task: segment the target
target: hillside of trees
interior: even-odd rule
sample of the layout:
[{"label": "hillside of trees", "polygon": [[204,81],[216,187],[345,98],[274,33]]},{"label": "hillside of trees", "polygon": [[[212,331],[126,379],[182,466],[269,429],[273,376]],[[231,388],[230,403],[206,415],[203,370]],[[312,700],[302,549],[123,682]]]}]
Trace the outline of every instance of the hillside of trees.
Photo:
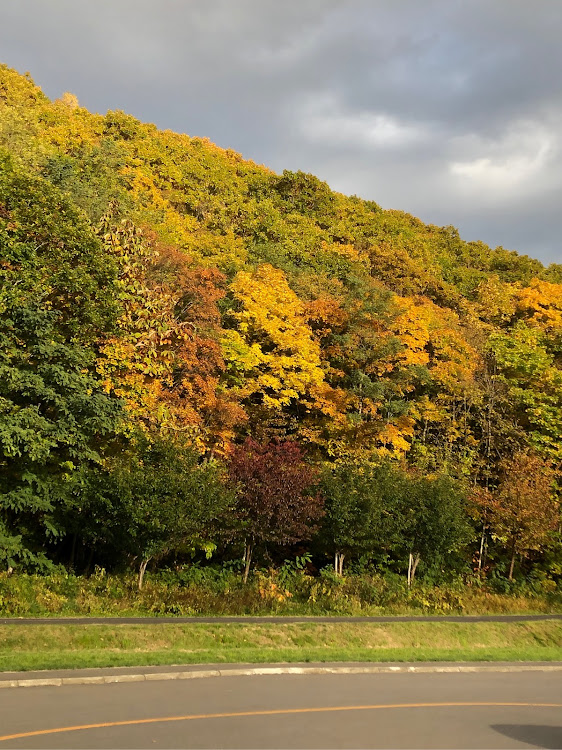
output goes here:
[{"label": "hillside of trees", "polygon": [[410,215],[338,193],[312,175],[299,172],[277,174],[207,140],[160,130],[120,111],[92,115],[69,93],[51,102],[29,77],[0,65],[0,571],[47,572],[61,566],[76,571],[135,569],[141,586],[146,568],[200,560],[224,565],[236,560],[245,579],[256,565],[275,565],[299,555],[315,570],[332,563],[338,575],[358,563],[405,576],[543,577],[553,589],[562,586],[562,542],[558,484],[562,462],[562,264],[545,267],[531,256],[462,240],[455,228],[427,225]]}]

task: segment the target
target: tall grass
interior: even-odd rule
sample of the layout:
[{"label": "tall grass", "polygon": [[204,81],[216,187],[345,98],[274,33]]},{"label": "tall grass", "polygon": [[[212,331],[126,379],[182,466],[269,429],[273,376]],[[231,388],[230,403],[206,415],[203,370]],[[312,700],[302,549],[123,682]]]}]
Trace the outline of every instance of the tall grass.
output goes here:
[{"label": "tall grass", "polygon": [[0,617],[92,615],[103,616],[147,615],[158,616],[221,615],[314,615],[440,614],[474,614],[562,612],[562,589],[549,581],[544,586],[541,581],[500,587],[473,580],[434,585],[419,580],[410,590],[402,577],[390,575],[360,574],[337,577],[327,568],[314,577],[293,563],[279,569],[257,571],[245,586],[238,571],[215,567],[188,566],[176,571],[168,570],[147,576],[143,590],[138,592],[136,576],[109,574],[98,568],[89,578],[64,572],[44,576],[0,573]]}]

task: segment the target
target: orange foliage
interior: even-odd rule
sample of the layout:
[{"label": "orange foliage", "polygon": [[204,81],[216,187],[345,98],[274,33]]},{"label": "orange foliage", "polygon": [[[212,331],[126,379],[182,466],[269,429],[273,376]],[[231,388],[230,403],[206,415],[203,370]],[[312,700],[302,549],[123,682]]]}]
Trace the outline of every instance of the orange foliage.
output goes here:
[{"label": "orange foliage", "polygon": [[128,221],[115,228],[110,228],[106,217],[103,238],[107,248],[117,259],[121,268],[120,284],[122,313],[119,321],[120,335],[109,338],[102,346],[97,368],[104,381],[106,389],[125,400],[130,417],[141,426],[191,433],[197,445],[222,450],[233,435],[233,426],[245,418],[243,411],[220,387],[220,378],[225,366],[217,339],[220,320],[217,302],[225,292],[218,286],[225,280],[220,273],[211,269],[191,268],[185,258],[175,250],[162,246],[158,248]]}]

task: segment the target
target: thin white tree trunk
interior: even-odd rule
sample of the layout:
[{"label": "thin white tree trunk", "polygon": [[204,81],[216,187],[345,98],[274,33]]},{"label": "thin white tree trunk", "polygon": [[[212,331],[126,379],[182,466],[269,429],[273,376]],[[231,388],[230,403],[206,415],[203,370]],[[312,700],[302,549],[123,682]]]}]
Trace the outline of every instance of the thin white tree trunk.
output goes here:
[{"label": "thin white tree trunk", "polygon": [[343,565],[345,557],[344,553],[337,551],[334,556],[334,571],[337,576],[343,576]]},{"label": "thin white tree trunk", "polygon": [[148,558],[143,560],[142,559],[139,570],[138,587],[138,591],[142,590],[145,571],[148,564],[151,558]]},{"label": "thin white tree trunk", "polygon": [[420,555],[421,554],[417,553],[413,556],[413,562],[411,574],[411,582],[413,582],[415,575],[417,567],[420,561]]},{"label": "thin white tree trunk", "polygon": [[408,568],[407,577],[407,583],[408,589],[411,585],[411,573],[413,557],[412,553],[410,553],[409,556]]},{"label": "thin white tree trunk", "polygon": [[420,560],[420,556],[419,553],[413,554],[412,551],[409,555],[409,562],[408,567],[407,582],[408,588],[411,587],[414,580],[416,570]]},{"label": "thin white tree trunk", "polygon": [[483,555],[485,536],[485,532],[486,528],[487,527],[483,526],[481,536],[479,553],[478,564],[478,573],[480,574],[482,569]]}]

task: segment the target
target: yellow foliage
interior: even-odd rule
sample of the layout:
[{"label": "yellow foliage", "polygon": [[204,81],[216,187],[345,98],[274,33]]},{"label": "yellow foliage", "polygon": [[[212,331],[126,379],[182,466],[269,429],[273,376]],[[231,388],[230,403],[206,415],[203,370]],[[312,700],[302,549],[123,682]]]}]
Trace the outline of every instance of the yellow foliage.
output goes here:
[{"label": "yellow foliage", "polygon": [[427,367],[433,381],[450,393],[459,393],[471,384],[479,360],[476,350],[470,345],[463,334],[458,317],[453,311],[440,308],[427,298],[396,298],[404,311],[395,320],[394,331],[404,346],[395,359],[395,365],[399,367],[417,365]]},{"label": "yellow foliage", "polygon": [[401,416],[393,423],[386,424],[377,436],[377,441],[381,443],[383,447],[382,453],[388,453],[397,457],[401,456],[407,452],[411,446],[411,442],[406,438],[413,438],[415,421],[408,416]]},{"label": "yellow foliage", "polygon": [[64,92],[60,98],[54,101],[55,103],[59,103],[71,109],[75,109],[79,106],[79,102],[77,97],[73,94],[69,92]]},{"label": "yellow foliage", "polygon": [[430,340],[431,308],[427,303],[418,304],[411,298],[399,298],[399,302],[403,304],[403,312],[396,318],[394,331],[402,343],[404,347],[399,353],[397,357],[398,362],[403,365],[427,365],[430,359],[427,347]]},{"label": "yellow foliage", "polygon": [[351,244],[329,243],[323,240],[321,243],[321,249],[323,252],[332,251],[347,258],[353,262],[361,263],[368,266],[369,264],[369,256],[365,251],[361,251]]},{"label": "yellow foliage", "polygon": [[292,597],[292,593],[288,590],[280,586],[274,579],[276,572],[271,570],[268,577],[260,572],[257,573],[259,594],[261,598],[269,602],[277,602],[281,603]]},{"label": "yellow foliage", "polygon": [[440,406],[430,400],[427,395],[425,395],[412,405],[410,413],[416,420],[422,420],[434,423],[440,423],[444,421],[446,417],[442,406]]},{"label": "yellow foliage", "polygon": [[231,285],[231,291],[241,307],[235,314],[239,333],[231,332],[223,343],[225,360],[232,370],[241,369],[246,375],[242,393],[247,397],[259,394],[264,405],[278,410],[295,399],[306,397],[310,399],[323,392],[324,374],[321,365],[320,348],[305,320],[305,311],[302,303],[290,288],[283,272],[267,264],[261,266],[253,273],[239,271]]},{"label": "yellow foliage", "polygon": [[537,279],[533,279],[528,286],[519,290],[516,295],[516,310],[525,314],[528,324],[540,328],[548,333],[557,332],[562,332],[562,285],[551,283]]},{"label": "yellow foliage", "polygon": [[79,107],[76,99],[76,106],[71,106],[66,102],[62,102],[45,117],[45,129],[43,135],[44,140],[61,151],[71,153],[86,144],[93,146],[98,145],[102,134],[103,117],[96,115],[92,115],[86,110]]},{"label": "yellow foliage", "polygon": [[[121,272],[117,287],[121,289],[119,302],[121,306],[121,316],[117,322],[121,335],[109,338],[100,346],[97,369],[106,390],[124,400],[129,415],[135,423],[145,426],[160,426],[172,423],[174,416],[173,411],[163,398],[164,390],[171,385],[174,362],[174,340],[186,334],[176,323],[174,317],[174,300],[161,289],[147,285],[145,278],[147,267],[157,258],[157,253],[142,237],[142,233],[129,222],[124,222],[115,229],[105,228],[103,240],[108,252],[120,260]],[[194,412],[191,420],[196,422],[198,418]]]},{"label": "yellow foliage", "polygon": [[493,275],[481,282],[478,287],[478,310],[483,319],[504,322],[511,320],[515,312],[516,306],[515,299],[517,291],[517,286],[513,284],[502,282],[497,275]]}]

